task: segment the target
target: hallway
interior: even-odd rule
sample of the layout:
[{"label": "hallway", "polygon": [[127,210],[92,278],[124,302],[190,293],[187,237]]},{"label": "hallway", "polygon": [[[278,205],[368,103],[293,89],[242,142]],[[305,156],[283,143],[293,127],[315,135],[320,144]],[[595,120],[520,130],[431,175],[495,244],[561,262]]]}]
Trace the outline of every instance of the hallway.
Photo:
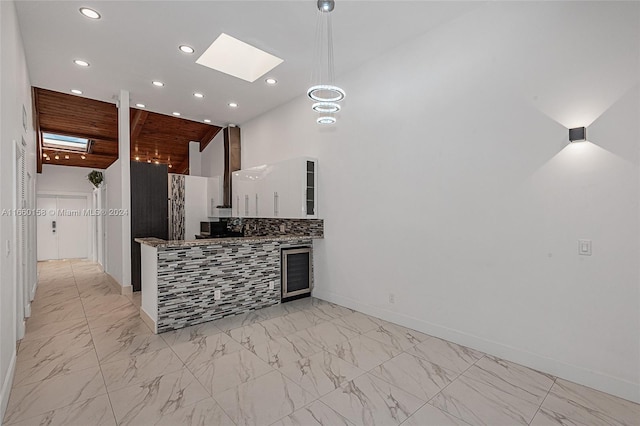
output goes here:
[{"label": "hallway", "polygon": [[25,337],[20,343],[14,382],[4,424],[13,426],[200,425],[345,425],[364,424],[421,426],[430,425],[562,425],[635,425],[640,417],[640,406],[621,399],[317,299],[309,298],[156,336],[139,318],[137,303],[117,293],[108,276],[88,261],[58,261],[39,263],[40,279]]}]

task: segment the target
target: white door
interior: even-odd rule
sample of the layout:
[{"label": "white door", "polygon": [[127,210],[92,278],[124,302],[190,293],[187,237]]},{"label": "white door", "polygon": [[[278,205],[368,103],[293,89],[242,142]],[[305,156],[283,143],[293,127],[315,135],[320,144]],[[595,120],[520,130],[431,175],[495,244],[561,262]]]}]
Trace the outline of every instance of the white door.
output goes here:
[{"label": "white door", "polygon": [[[90,238],[89,225],[89,217],[81,213],[87,209],[87,198],[58,197],[58,209],[72,214],[58,215],[58,223],[57,227],[58,241],[58,259],[89,258],[88,243]],[[80,214],[74,215],[76,211]]]},{"label": "white door", "polygon": [[38,195],[38,209],[47,213],[38,217],[37,230],[37,252],[39,261],[48,260],[79,258],[89,258],[90,229],[89,224],[89,216],[84,215],[83,211],[87,209],[87,198],[80,196],[50,196]]},{"label": "white door", "polygon": [[57,207],[57,199],[54,195],[53,197],[37,196],[37,209],[46,213],[37,217],[37,261],[58,259],[58,245],[56,231],[54,227],[54,223],[57,219],[56,213]]}]

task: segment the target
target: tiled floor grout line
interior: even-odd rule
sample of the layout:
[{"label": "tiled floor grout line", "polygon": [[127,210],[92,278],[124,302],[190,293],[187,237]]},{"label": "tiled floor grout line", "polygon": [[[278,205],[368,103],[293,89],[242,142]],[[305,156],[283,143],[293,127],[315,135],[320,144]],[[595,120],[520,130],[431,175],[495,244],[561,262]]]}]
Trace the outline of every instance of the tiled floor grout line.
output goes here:
[{"label": "tiled floor grout line", "polygon": [[531,424],[542,407],[542,406],[546,400],[546,399],[551,391],[557,380],[557,377],[554,377],[553,383],[551,385],[545,396],[541,402],[538,408],[534,414],[531,419],[528,423],[529,425]]},{"label": "tiled floor grout line", "polygon": [[[117,425],[118,423],[114,408],[112,403],[110,394],[107,385],[103,370],[102,369],[102,364],[98,355],[94,336],[90,326],[89,325],[88,319],[84,303],[81,296],[80,297],[81,303],[83,311],[85,315],[85,319],[87,322],[87,328],[90,334],[94,350],[100,371],[102,377],[105,390],[113,416],[114,421]],[[71,267],[75,283],[79,294],[80,294],[80,289],[73,268],[72,264]]]},{"label": "tiled floor grout line", "polygon": [[[160,333],[159,337],[160,336],[165,343],[181,362],[183,364],[183,368],[187,370],[191,374],[193,375],[196,380],[205,390],[211,399],[222,411],[232,422],[233,424],[237,426],[237,424],[218,402],[213,395],[194,373],[186,364],[173,348]],[[189,407],[198,403],[202,401],[197,401],[196,403],[190,404],[185,407]],[[219,332],[224,333],[222,330]]]},{"label": "tiled floor grout line", "polygon": [[[428,400],[421,408],[428,404],[437,396],[440,394],[447,388],[454,383],[461,377],[470,369],[474,366],[481,360],[486,357],[484,355],[478,359],[470,365],[463,371],[459,374],[448,384],[441,389]],[[431,405],[435,408],[439,409],[444,412],[445,412],[454,417],[464,422],[465,423],[469,423],[454,414],[447,411]]]}]

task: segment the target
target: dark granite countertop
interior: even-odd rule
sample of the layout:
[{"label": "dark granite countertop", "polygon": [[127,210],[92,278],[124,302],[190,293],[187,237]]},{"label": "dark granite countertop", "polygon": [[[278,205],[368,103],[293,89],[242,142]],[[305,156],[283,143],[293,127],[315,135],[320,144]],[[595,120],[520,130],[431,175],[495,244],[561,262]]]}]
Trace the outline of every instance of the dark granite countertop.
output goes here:
[{"label": "dark granite countertop", "polygon": [[241,237],[216,238],[210,239],[186,240],[165,240],[153,237],[145,238],[135,238],[134,240],[139,243],[158,248],[172,248],[215,245],[221,245],[243,243],[260,243],[270,241],[284,242],[305,239],[307,240],[320,238],[322,237],[314,237],[306,235],[283,235],[279,236],[263,236]]}]

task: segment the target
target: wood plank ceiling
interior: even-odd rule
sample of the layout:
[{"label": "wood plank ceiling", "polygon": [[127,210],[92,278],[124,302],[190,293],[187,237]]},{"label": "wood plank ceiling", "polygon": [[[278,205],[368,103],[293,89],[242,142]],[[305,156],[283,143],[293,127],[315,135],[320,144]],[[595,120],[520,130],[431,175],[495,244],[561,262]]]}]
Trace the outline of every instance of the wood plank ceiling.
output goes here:
[{"label": "wood plank ceiling", "polygon": [[[105,169],[118,159],[118,112],[115,104],[109,103],[34,87],[35,120],[38,136],[38,171],[41,172],[41,164],[50,164]],[[188,174],[189,166],[189,142],[195,141],[200,143],[201,152],[221,129],[220,127],[132,108],[130,112],[131,150],[130,155],[131,161],[144,161],[168,164],[172,173]],[[87,138],[91,141],[86,152],[69,151],[49,149],[42,146],[42,133],[46,133]]]}]

